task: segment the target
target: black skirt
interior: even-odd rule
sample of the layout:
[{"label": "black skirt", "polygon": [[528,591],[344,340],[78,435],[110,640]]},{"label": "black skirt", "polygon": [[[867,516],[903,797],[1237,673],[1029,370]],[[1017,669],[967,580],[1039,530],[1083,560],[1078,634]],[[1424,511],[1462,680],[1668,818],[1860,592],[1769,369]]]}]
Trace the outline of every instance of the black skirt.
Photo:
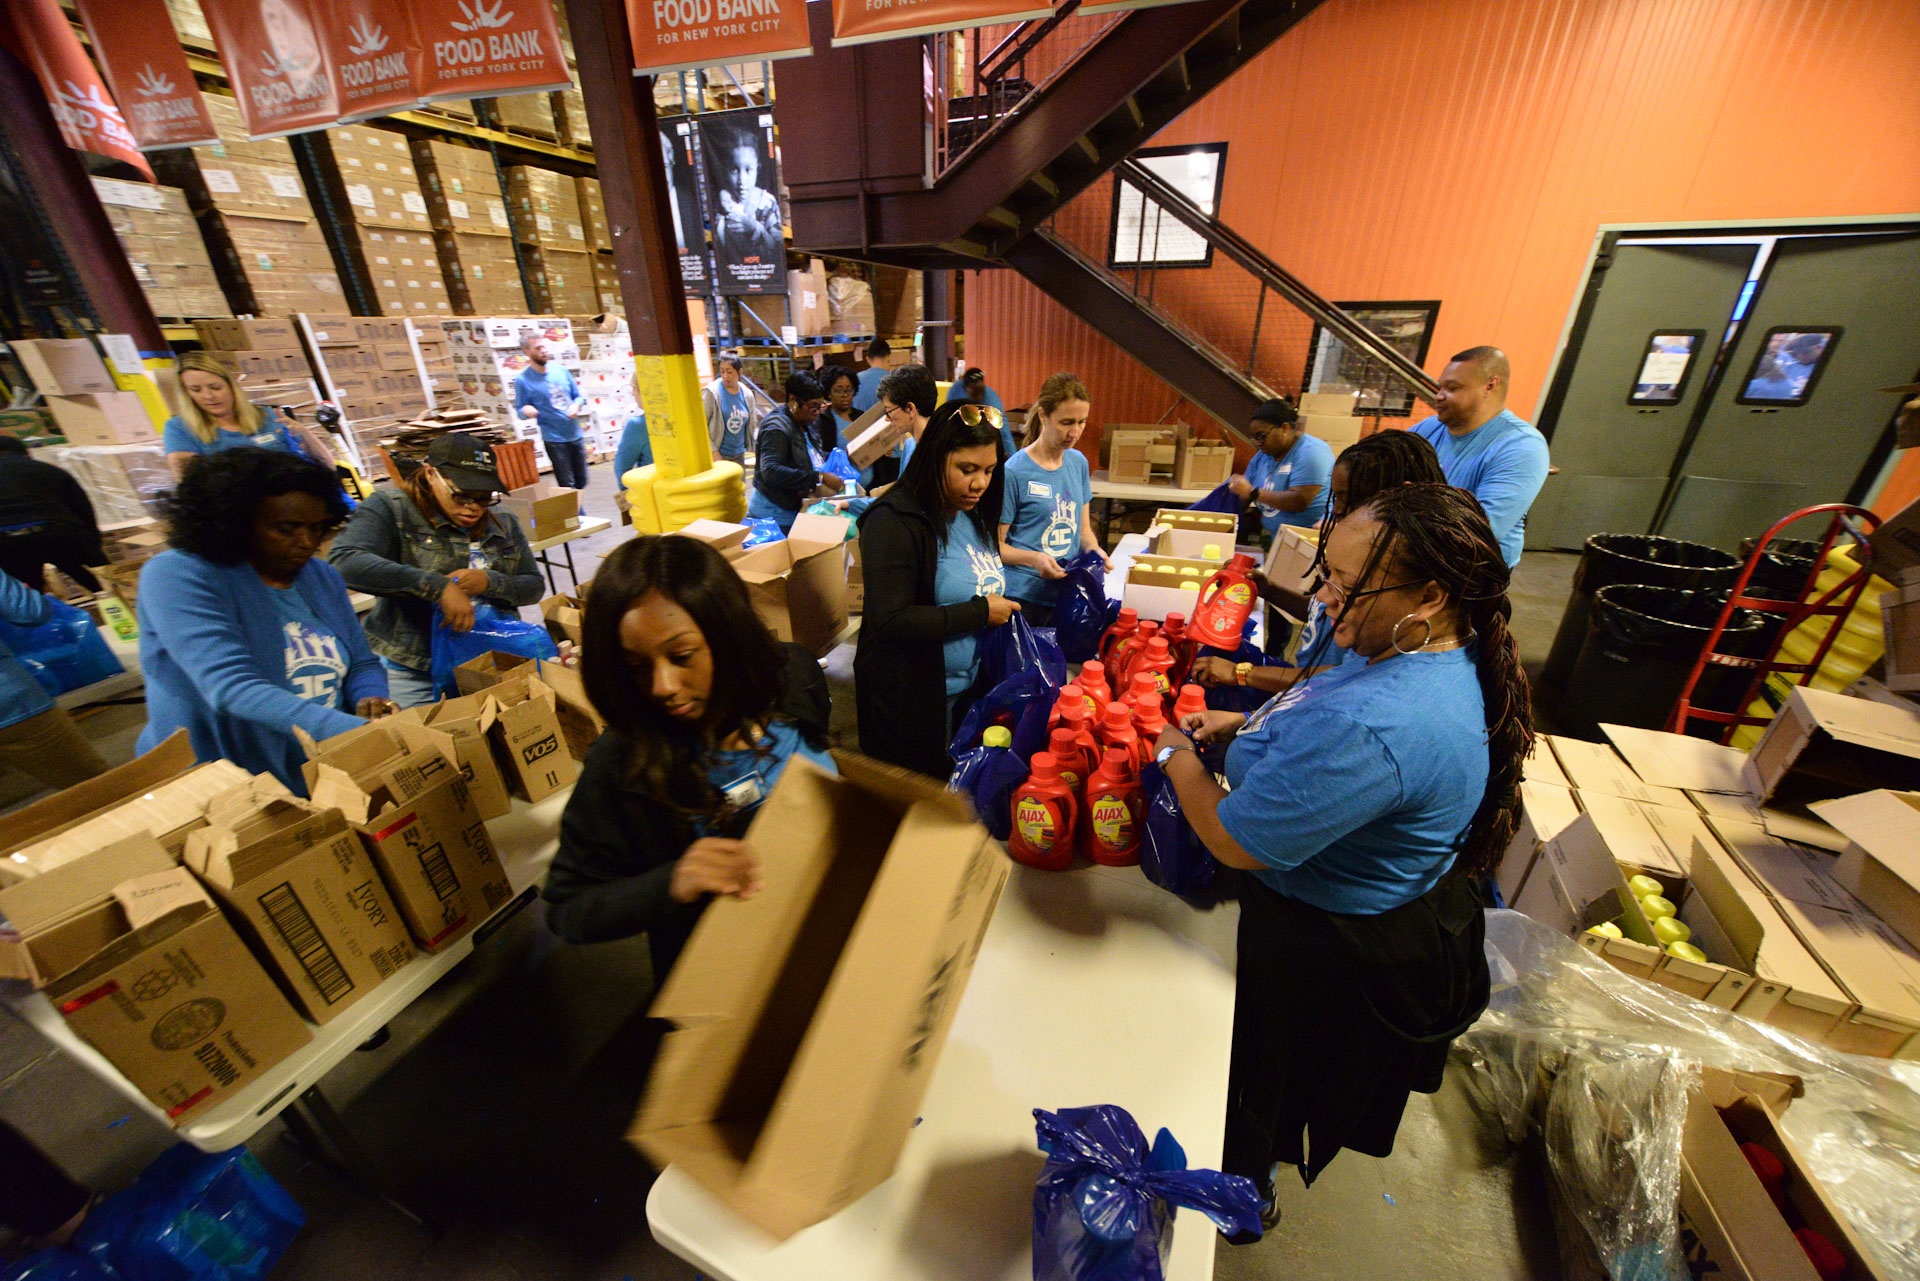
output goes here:
[{"label": "black skirt", "polygon": [[1343,1147],[1381,1158],[1390,1154],[1408,1093],[1438,1090],[1451,1041],[1478,1018],[1489,998],[1482,904],[1468,877],[1452,873],[1419,899],[1378,915],[1339,915],[1284,897],[1249,875],[1242,877],[1235,1015],[1224,1168],[1266,1187],[1273,1162],[1297,1165],[1308,1185]]}]

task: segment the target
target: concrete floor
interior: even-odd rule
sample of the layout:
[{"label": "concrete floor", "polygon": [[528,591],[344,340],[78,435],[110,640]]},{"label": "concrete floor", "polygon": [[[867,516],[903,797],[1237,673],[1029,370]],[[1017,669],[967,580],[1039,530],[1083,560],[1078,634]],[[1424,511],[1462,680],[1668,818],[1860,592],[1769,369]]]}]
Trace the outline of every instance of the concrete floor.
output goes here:
[{"label": "concrete floor", "polygon": [[[653,1172],[623,1141],[658,1034],[643,1016],[652,985],[644,946],[636,941],[585,948],[560,947],[533,912],[524,915],[395,1021],[387,1045],[355,1056],[328,1078],[327,1093],[397,1195],[448,1227],[438,1238],[307,1158],[275,1124],[250,1145],[309,1213],[309,1224],[273,1275],[280,1281],[640,1281],[697,1275],[651,1241],[643,1209]],[[1293,1178],[1281,1179],[1282,1226],[1256,1247],[1219,1249],[1216,1274],[1223,1280],[1353,1281],[1402,1275],[1438,1280],[1550,1279],[1561,1275],[1545,1205],[1544,1172],[1479,1119],[1453,1070],[1440,1094],[1411,1099],[1394,1154],[1385,1161],[1344,1153],[1309,1192]],[[7,1014],[0,1014],[0,1113],[95,1187],[117,1187],[167,1144],[169,1136]],[[1539,670],[1566,599],[1575,556],[1529,553],[1515,576],[1513,629],[1529,669]],[[137,706],[93,711],[82,722],[112,763],[128,759],[145,713]],[[834,726],[843,743],[854,743],[850,648],[825,663],[835,697]],[[611,466],[595,465],[583,506],[592,515],[613,515]],[[574,547],[582,577],[592,576],[595,557],[628,535],[616,529]],[[0,773],[0,810],[39,794],[29,779]],[[1188,1214],[1181,1230],[1202,1226]]]}]

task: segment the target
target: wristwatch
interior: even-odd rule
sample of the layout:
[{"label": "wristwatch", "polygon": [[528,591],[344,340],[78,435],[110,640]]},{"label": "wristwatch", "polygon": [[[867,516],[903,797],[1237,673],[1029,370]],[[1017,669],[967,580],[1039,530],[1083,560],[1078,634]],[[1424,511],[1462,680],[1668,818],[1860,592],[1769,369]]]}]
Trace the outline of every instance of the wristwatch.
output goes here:
[{"label": "wristwatch", "polygon": [[1162,748],[1155,755],[1155,764],[1164,768],[1173,755],[1179,752],[1188,751],[1198,754],[1198,749],[1191,742],[1182,744],[1172,744]]},{"label": "wristwatch", "polygon": [[1244,687],[1248,685],[1251,671],[1253,666],[1250,662],[1240,662],[1235,665],[1234,669],[1236,685]]}]

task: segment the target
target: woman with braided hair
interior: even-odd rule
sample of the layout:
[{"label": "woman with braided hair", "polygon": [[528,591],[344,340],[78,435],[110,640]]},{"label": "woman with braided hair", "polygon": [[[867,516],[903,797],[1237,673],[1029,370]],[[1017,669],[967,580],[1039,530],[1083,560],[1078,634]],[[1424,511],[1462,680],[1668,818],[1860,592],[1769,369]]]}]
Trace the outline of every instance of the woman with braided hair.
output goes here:
[{"label": "woman with braided hair", "polygon": [[[1254,1179],[1270,1199],[1275,1163],[1295,1164],[1308,1185],[1341,1148],[1388,1156],[1409,1091],[1438,1090],[1449,1044],[1483,1010],[1488,993],[1479,884],[1496,866],[1517,822],[1521,765],[1532,739],[1528,689],[1508,627],[1508,566],[1475,498],[1443,484],[1415,484],[1385,489],[1329,531],[1320,590],[1334,639],[1356,657],[1302,681],[1248,718],[1219,710],[1193,714],[1160,736],[1158,757],[1193,828],[1217,862],[1243,870],[1234,1039],[1224,1169]],[[1223,789],[1199,759],[1195,740],[1229,740]]]}]

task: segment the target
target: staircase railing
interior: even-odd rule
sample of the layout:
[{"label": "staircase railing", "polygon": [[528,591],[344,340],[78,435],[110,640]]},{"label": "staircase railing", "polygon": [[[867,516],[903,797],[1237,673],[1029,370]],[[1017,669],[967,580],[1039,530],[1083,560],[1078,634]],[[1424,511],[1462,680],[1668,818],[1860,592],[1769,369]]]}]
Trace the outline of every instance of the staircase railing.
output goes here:
[{"label": "staircase railing", "polygon": [[1124,11],[1088,16],[1077,13],[1080,0],[1067,0],[1046,17],[925,36],[932,95],[936,177],[957,162],[969,149],[1010,122],[1022,108],[1124,16]]}]

